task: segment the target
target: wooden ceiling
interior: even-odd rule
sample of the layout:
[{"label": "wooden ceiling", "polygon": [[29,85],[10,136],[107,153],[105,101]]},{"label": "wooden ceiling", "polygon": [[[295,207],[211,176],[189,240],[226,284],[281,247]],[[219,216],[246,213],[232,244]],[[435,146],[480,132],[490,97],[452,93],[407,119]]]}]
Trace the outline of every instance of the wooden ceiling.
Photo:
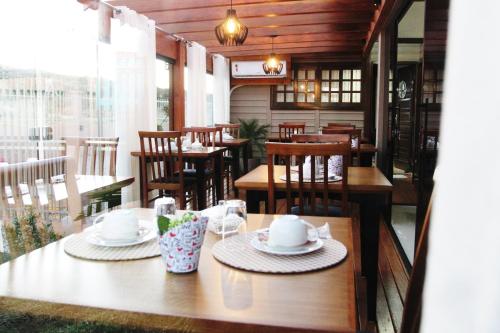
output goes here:
[{"label": "wooden ceiling", "polygon": [[275,54],[329,53],[361,55],[375,11],[374,0],[233,0],[233,7],[241,21],[250,29],[244,45],[235,47],[221,46],[216,39],[214,31],[215,26],[224,20],[230,0],[108,0],[107,2],[115,6],[126,6],[155,20],[158,27],[166,31],[199,43],[205,46],[208,52],[222,54],[226,56],[265,55],[271,51],[271,35],[279,35],[274,41]]}]

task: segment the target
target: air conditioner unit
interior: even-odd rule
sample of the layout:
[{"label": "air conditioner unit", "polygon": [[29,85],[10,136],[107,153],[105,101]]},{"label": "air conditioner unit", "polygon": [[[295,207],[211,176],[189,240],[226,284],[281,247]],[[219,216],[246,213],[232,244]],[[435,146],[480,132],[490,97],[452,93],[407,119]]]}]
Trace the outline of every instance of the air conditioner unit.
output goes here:
[{"label": "air conditioner unit", "polygon": [[278,75],[266,74],[263,69],[264,60],[259,61],[233,61],[231,64],[231,72],[233,78],[283,78],[287,76],[286,67],[286,60],[279,60],[283,65],[282,72]]}]

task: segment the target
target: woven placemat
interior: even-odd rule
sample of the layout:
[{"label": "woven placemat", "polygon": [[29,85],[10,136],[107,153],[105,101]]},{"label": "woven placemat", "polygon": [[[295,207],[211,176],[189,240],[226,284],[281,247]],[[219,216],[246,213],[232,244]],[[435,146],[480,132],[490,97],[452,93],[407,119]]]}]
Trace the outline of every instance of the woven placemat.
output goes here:
[{"label": "woven placemat", "polygon": [[246,235],[237,235],[218,242],[213,246],[212,251],[213,256],[221,262],[230,266],[241,269],[251,271],[269,273],[297,273],[317,270],[332,266],[342,261],[347,256],[347,248],[340,242],[333,239],[324,239],[324,246],[320,249],[314,252],[308,254],[291,256],[285,256],[268,254],[257,250],[250,245],[250,240],[258,235],[254,232]]},{"label": "woven placemat", "polygon": [[65,252],[73,256],[84,259],[108,261],[133,260],[152,257],[160,255],[160,251],[157,238],[155,238],[147,242],[133,246],[123,247],[108,247],[98,246],[88,243],[85,239],[85,233],[80,233],[69,236],[64,245]]}]

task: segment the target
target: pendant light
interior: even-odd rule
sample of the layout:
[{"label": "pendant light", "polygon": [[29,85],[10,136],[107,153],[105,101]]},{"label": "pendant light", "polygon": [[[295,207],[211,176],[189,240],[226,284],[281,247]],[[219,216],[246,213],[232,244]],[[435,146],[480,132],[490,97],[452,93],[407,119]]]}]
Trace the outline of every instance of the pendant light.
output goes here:
[{"label": "pendant light", "polygon": [[248,28],[240,22],[236,14],[236,10],[232,9],[232,0],[231,1],[231,7],[227,10],[226,19],[220,24],[216,26],[215,31],[216,36],[218,40],[221,45],[231,46],[238,45],[242,45],[246,39],[248,32]]},{"label": "pendant light", "polygon": [[263,63],[263,68],[264,72],[268,75],[279,75],[281,72],[283,68],[283,64],[279,59],[274,52],[274,45],[273,41],[276,36],[271,36],[272,48],[271,54],[270,55],[267,60]]}]

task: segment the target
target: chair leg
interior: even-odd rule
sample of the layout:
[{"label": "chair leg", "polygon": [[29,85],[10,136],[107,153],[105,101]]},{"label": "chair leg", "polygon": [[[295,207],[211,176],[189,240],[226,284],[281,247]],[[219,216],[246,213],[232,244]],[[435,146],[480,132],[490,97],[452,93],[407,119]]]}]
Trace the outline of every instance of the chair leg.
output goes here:
[{"label": "chair leg", "polygon": [[230,184],[229,180],[230,180],[229,178],[230,174],[229,167],[228,167],[225,172],[226,179],[227,193],[229,197],[230,191]]}]

